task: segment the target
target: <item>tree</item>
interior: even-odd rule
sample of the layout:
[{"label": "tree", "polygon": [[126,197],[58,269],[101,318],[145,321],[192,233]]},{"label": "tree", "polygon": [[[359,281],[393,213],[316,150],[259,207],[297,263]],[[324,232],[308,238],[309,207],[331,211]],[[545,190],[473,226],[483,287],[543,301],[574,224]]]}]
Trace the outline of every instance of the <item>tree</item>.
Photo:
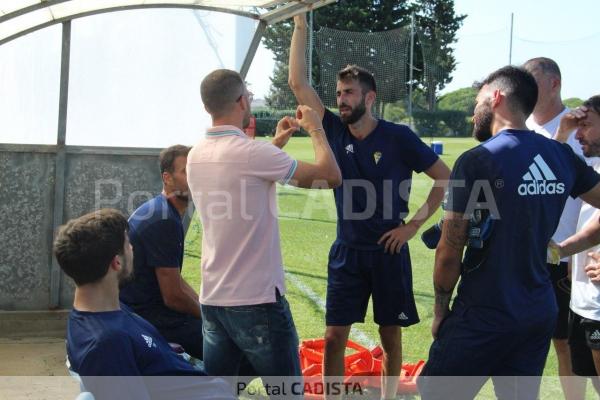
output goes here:
[{"label": "tree", "polygon": [[425,72],[416,87],[427,93],[428,107],[430,111],[434,111],[437,92],[445,87],[451,80],[451,74],[456,66],[456,62],[451,45],[456,41],[456,33],[460,27],[466,15],[456,15],[454,9],[454,0],[421,0],[416,2],[413,8],[416,18],[418,45],[415,49],[420,50],[421,56],[415,66]]},{"label": "tree", "polygon": [[268,106],[274,108],[283,108],[294,107],[296,103],[295,97],[288,86],[288,64],[277,61],[276,62],[273,75],[270,79],[271,81],[271,86],[268,94],[265,99]]},{"label": "tree", "polygon": [[438,103],[438,108],[441,110],[449,110],[462,111],[470,115],[473,115],[476,102],[477,89],[470,87],[465,87],[445,94],[440,97]]},{"label": "tree", "polygon": [[[336,4],[314,10],[314,30],[316,31],[322,27],[355,32],[371,32],[386,31],[410,25],[411,13],[415,13],[416,24],[419,29],[415,36],[416,42],[427,44],[432,51],[424,50],[437,72],[434,77],[428,75],[429,81],[424,78],[423,52],[416,52],[414,59],[414,79],[411,83],[416,90],[429,90],[435,93],[451,80],[451,74],[456,64],[450,45],[456,41],[456,33],[466,16],[455,14],[453,0],[415,0],[411,3],[394,0],[339,0]],[[289,20],[268,27],[263,38],[265,46],[273,52],[276,63],[271,90],[267,98],[267,104],[280,107],[289,107],[295,104],[280,103],[291,98],[287,84],[287,66],[291,36],[293,29],[293,21]],[[320,70],[315,53],[313,61],[312,77],[314,82],[320,83]],[[409,59],[399,61],[407,64]],[[430,54],[436,54],[432,59]]]},{"label": "tree", "polygon": [[582,105],[584,101],[582,99],[575,97],[572,98],[564,99],[563,104],[571,109],[576,108]]},{"label": "tree", "polygon": [[472,130],[472,118],[475,106],[475,101],[477,90],[471,87],[467,87],[445,94],[439,98],[437,110],[416,110],[413,114],[414,121],[416,129],[421,135],[438,136],[467,136],[471,134]]}]

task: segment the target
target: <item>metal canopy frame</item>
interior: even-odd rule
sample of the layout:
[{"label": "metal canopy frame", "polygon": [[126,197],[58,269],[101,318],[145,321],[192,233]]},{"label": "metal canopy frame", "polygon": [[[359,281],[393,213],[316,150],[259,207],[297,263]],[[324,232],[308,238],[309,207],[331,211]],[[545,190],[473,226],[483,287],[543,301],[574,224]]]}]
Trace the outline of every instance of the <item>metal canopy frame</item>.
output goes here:
[{"label": "metal canopy frame", "polygon": [[[83,17],[110,12],[154,8],[175,8],[194,9],[227,13],[262,21],[268,25],[287,19],[298,13],[317,8],[333,3],[335,0],[238,0],[89,0],[2,0],[9,4],[4,6],[0,0],[0,45],[32,32],[60,23]],[[11,9],[10,4],[18,2],[23,6]]]},{"label": "metal canopy frame", "polygon": [[[335,2],[337,0],[295,0],[291,1],[271,0],[151,0],[0,0],[0,45],[4,44],[28,34],[56,24],[62,23],[62,39],[59,110],[56,145],[45,146],[1,145],[17,152],[27,149],[34,148],[44,152],[56,152],[56,158],[53,217],[53,233],[64,221],[65,175],[68,153],[82,151],[78,146],[66,146],[66,140],[70,60],[71,20],[98,14],[138,9],[165,8],[195,9],[227,13],[258,20],[258,25],[240,70],[242,77],[246,76],[267,26],[290,18],[297,14],[321,7]],[[49,309],[60,307],[60,287],[61,277],[60,268],[53,256],[49,254],[50,276],[50,288]],[[74,10],[70,13],[64,12],[70,7]],[[82,9],[77,9],[77,4],[81,5]],[[59,8],[63,11],[63,15],[58,12]]]}]

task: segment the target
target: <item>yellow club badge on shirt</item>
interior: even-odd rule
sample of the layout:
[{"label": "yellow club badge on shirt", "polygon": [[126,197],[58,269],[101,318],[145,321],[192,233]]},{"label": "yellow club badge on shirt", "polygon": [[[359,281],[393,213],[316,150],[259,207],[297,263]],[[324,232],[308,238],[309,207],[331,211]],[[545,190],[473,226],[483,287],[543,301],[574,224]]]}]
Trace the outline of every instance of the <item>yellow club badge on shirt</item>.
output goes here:
[{"label": "yellow club badge on shirt", "polygon": [[373,155],[375,163],[375,164],[379,164],[378,163],[380,160],[382,156],[382,153],[378,151],[376,153],[375,151]]}]

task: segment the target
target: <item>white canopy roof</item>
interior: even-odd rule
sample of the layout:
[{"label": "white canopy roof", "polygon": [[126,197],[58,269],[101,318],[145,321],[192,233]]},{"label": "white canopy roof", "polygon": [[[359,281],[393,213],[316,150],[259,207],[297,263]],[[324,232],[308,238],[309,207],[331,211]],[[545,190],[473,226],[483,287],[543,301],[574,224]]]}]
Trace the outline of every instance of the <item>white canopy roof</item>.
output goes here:
[{"label": "white canopy roof", "polygon": [[0,45],[23,35],[54,24],[81,17],[100,13],[130,9],[149,8],[190,8],[210,10],[236,14],[263,21],[267,24],[277,23],[311,7],[317,8],[335,1],[336,0],[296,0],[292,1],[270,0],[0,0]]}]

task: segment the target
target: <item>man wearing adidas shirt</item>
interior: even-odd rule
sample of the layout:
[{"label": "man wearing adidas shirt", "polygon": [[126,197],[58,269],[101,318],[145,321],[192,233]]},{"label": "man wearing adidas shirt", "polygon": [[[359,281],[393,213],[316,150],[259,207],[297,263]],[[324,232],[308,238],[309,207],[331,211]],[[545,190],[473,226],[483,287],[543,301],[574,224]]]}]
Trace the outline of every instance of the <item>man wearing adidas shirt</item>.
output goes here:
[{"label": "man wearing adidas shirt", "polygon": [[[529,60],[522,66],[533,75],[538,86],[538,99],[533,112],[526,121],[527,127],[531,130],[548,138],[552,138],[557,130],[561,118],[570,111],[562,102],[561,95],[561,72],[556,62],[548,58],[538,57]],[[553,285],[559,311],[556,328],[554,332],[552,341],[557,355],[558,365],[558,371],[565,396],[571,399],[571,386],[568,379],[562,377],[572,376],[571,359],[567,340],[568,334],[568,323],[570,292],[570,283],[568,279],[569,257],[561,259],[558,265],[548,263],[547,265]],[[561,216],[558,227],[552,238],[554,242],[559,243],[575,233],[581,205],[581,198],[568,198]],[[568,132],[566,142],[576,154],[582,155],[581,147],[575,138],[575,130]]]},{"label": "man wearing adidas shirt", "polygon": [[[482,144],[464,153],[455,164],[448,193],[441,239],[437,247],[434,271],[435,304],[432,333],[435,338],[430,350],[429,359],[419,379],[419,388],[423,399],[452,398],[473,398],[489,376],[493,378],[497,397],[512,399],[517,392],[520,399],[536,399],[557,315],[556,301],[546,265],[546,246],[555,231],[568,196],[580,196],[591,204],[600,205],[600,177],[566,146],[533,133],[526,128],[525,120],[533,110],[537,99],[537,85],[532,75],[523,69],[507,66],[494,72],[484,80],[477,95],[474,116],[474,135]],[[441,385],[436,376],[471,376],[449,385]],[[450,311],[450,298],[460,276],[460,283]],[[505,379],[498,378],[515,376],[535,378]]]}]

